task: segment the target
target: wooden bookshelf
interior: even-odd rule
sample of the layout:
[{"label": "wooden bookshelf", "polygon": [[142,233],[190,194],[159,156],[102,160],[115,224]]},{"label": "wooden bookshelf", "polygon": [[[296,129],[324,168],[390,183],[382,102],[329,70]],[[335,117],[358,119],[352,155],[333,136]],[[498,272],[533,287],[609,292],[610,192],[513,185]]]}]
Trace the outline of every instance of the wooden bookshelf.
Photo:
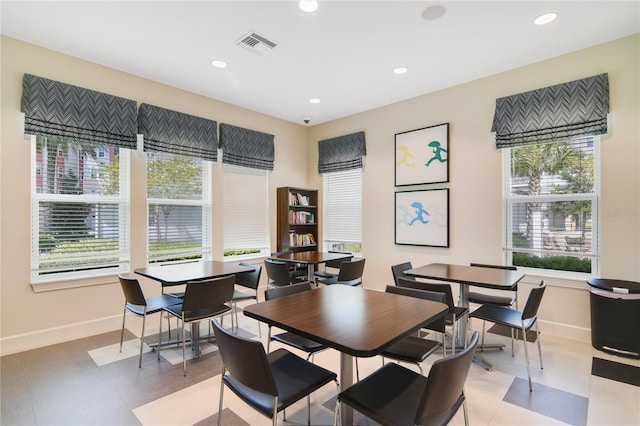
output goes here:
[{"label": "wooden bookshelf", "polygon": [[319,219],[318,212],[318,191],[316,190],[291,187],[281,187],[277,189],[277,251],[316,251],[318,246],[318,223]]}]

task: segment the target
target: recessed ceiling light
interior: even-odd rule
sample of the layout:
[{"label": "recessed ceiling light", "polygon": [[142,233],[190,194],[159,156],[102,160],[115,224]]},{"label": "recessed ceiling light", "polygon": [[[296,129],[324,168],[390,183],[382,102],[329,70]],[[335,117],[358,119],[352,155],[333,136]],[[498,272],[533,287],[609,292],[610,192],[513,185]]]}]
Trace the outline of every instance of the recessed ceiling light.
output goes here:
[{"label": "recessed ceiling light", "polygon": [[318,4],[316,0],[300,0],[299,3],[299,8],[303,11],[309,13],[313,12],[318,9]]},{"label": "recessed ceiling light", "polygon": [[447,9],[443,6],[438,4],[427,7],[422,14],[423,19],[428,20],[436,20],[440,18],[445,14],[446,10]]},{"label": "recessed ceiling light", "polygon": [[315,104],[320,103],[320,99],[316,98],[313,98],[309,100],[309,102]]},{"label": "recessed ceiling light", "polygon": [[553,21],[557,18],[557,14],[555,13],[547,13],[537,17],[533,22],[537,25],[544,25],[549,23]]},{"label": "recessed ceiling light", "polygon": [[227,67],[227,63],[225,61],[217,59],[215,59],[211,61],[212,66],[216,67],[217,68],[225,68]]},{"label": "recessed ceiling light", "polygon": [[398,74],[403,74],[407,72],[408,70],[407,68],[403,66],[400,66],[393,69],[393,73]]}]

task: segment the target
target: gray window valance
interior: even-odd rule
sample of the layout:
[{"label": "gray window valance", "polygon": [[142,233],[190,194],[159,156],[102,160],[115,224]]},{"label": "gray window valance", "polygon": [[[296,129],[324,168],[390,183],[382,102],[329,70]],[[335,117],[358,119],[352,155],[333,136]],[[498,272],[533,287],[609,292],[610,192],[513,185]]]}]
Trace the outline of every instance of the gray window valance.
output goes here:
[{"label": "gray window valance", "polygon": [[274,135],[264,133],[227,124],[221,122],[220,129],[220,146],[223,153],[222,162],[225,164],[231,164],[250,168],[268,170],[273,170],[274,166]]},{"label": "gray window valance", "polygon": [[607,115],[609,111],[609,89],[608,74],[604,73],[599,75],[510,96],[497,99],[492,131],[496,133],[496,147],[501,148],[556,141],[576,136],[588,134],[593,135],[607,133]]},{"label": "gray window valance", "polygon": [[363,167],[362,157],[366,154],[365,135],[363,131],[322,141],[318,142],[319,155],[318,162],[318,172],[323,173],[354,169]]},{"label": "gray window valance", "polygon": [[29,74],[25,74],[23,80],[23,92],[21,104],[21,110],[25,115],[24,133],[32,135],[56,136],[94,143],[99,142],[132,149],[136,149],[136,120],[137,114],[135,101],[47,79]]},{"label": "gray window valance", "polygon": [[138,133],[144,134],[144,150],[164,152],[200,158],[211,161],[217,161],[218,140],[217,135],[217,122],[207,119],[143,103],[140,106],[138,116]]}]

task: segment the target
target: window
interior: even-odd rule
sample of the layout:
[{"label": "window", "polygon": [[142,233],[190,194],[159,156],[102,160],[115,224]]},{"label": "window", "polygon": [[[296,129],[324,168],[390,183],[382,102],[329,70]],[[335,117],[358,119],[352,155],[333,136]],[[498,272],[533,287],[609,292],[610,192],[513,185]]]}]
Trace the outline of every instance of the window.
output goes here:
[{"label": "window", "polygon": [[[82,143],[60,137],[33,136],[32,141],[32,191],[31,276],[32,284],[111,274],[128,270],[129,254],[129,150],[102,143]],[[98,179],[91,178],[89,170],[94,169],[102,170]],[[101,159],[96,154],[101,150],[105,153]]]},{"label": "window", "polygon": [[270,240],[269,229],[269,210],[268,195],[269,187],[268,170],[257,169],[224,164],[224,255],[226,259],[232,256],[250,256],[269,255]]},{"label": "window", "polygon": [[355,253],[362,253],[362,167],[349,170],[323,173],[323,219],[324,249],[328,250],[343,251]]},{"label": "window", "polygon": [[148,243],[148,263],[210,258],[211,245],[210,230],[211,218],[211,203],[210,188],[211,162],[198,158],[161,152],[147,151],[147,163]]},{"label": "window", "polygon": [[512,265],[550,270],[588,273],[597,273],[598,238],[599,162],[599,137],[576,137],[569,141],[520,146],[504,150],[506,231],[505,236],[505,246]]}]

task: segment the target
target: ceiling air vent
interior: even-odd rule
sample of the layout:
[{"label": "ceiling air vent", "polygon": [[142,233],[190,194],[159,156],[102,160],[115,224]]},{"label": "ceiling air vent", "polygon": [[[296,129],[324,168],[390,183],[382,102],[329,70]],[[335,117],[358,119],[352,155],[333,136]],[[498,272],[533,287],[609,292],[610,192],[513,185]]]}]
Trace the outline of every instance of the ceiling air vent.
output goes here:
[{"label": "ceiling air vent", "polygon": [[277,45],[277,44],[258,34],[252,31],[242,37],[237,41],[237,45],[246,49],[258,55],[264,55],[272,51]]}]

